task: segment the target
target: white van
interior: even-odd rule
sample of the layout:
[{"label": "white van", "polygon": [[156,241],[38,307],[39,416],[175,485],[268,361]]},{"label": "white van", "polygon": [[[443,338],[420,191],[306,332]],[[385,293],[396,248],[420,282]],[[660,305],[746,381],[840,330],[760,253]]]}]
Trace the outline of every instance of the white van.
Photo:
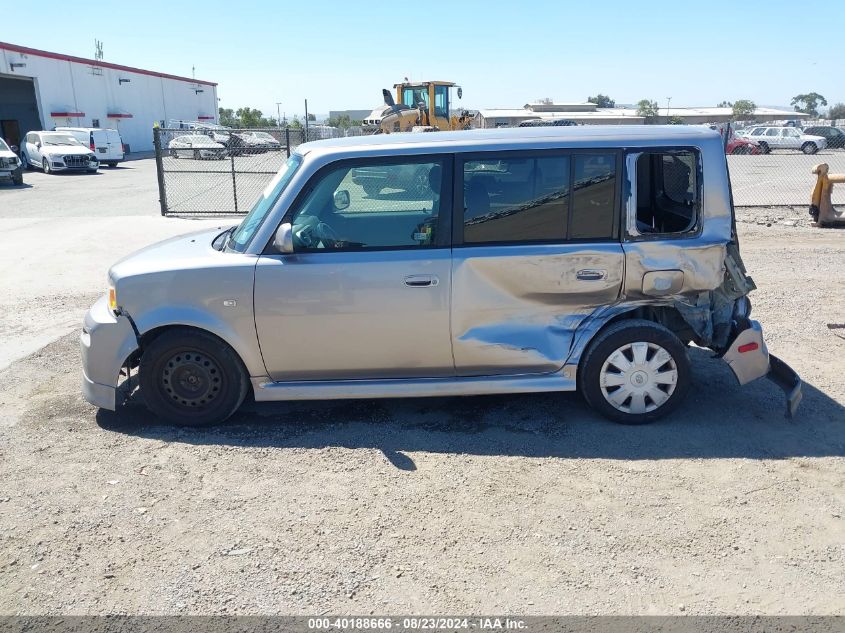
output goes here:
[{"label": "white van", "polygon": [[114,129],[71,127],[55,127],[56,131],[67,132],[94,152],[100,163],[113,167],[124,160],[124,147],[119,132]]}]

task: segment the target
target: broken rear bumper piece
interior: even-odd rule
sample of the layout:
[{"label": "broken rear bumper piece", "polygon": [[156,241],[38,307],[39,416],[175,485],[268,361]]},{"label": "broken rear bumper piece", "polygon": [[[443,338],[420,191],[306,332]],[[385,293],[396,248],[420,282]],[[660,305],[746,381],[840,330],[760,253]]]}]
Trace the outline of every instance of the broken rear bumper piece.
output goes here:
[{"label": "broken rear bumper piece", "polygon": [[786,417],[792,418],[802,398],[801,379],[795,371],[779,358],[770,354],[764,341],[761,327],[758,321],[748,320],[748,326],[738,333],[722,358],[731,368],[741,386],[759,378],[765,377],[777,385],[784,391],[787,400]]}]

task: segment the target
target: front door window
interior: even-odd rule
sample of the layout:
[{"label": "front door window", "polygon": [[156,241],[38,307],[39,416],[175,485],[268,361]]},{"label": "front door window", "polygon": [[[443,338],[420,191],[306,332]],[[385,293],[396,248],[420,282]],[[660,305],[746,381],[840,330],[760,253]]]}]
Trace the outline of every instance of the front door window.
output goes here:
[{"label": "front door window", "polygon": [[349,165],[331,169],[321,176],[292,216],[294,247],[297,252],[428,248],[438,244],[443,232],[440,226],[442,165],[439,160],[422,162],[391,162]]}]

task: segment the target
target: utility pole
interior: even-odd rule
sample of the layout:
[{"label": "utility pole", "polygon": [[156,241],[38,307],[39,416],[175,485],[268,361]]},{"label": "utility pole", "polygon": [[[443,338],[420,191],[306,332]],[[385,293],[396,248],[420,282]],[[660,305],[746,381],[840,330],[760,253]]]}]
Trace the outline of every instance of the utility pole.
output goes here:
[{"label": "utility pole", "polygon": [[277,127],[281,128],[281,119],[280,108],[281,102],[276,102],[277,108]]},{"label": "utility pole", "polygon": [[667,97],[667,109],[666,114],[667,118],[669,117],[669,113],[670,105],[672,99],[671,95],[670,97]]},{"label": "utility pole", "polygon": [[306,98],[305,101],[305,139],[307,142],[308,138],[308,129],[309,125],[308,120],[308,102]]}]

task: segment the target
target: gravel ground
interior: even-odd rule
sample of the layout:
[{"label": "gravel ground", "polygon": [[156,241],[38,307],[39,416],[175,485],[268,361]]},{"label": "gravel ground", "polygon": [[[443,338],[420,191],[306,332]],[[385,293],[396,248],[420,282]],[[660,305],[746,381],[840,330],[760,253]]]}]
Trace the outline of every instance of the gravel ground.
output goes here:
[{"label": "gravel ground", "polygon": [[[707,614],[845,614],[845,384],[845,331],[827,327],[845,324],[845,232],[807,227],[805,210],[742,209],[739,223],[745,260],[760,289],[751,296],[771,349],[798,370],[805,381],[805,398],[796,421],[784,420],[782,394],[765,380],[739,389],[725,365],[694,348],[694,389],[673,417],[646,427],[624,428],[599,419],[574,394],[467,398],[248,405],[226,427],[190,431],[159,425],[135,402],[118,415],[96,411],[79,396],[79,361],[75,334],[65,335],[0,373],[0,614],[316,614],[320,613]],[[39,308],[74,314],[93,300],[100,288],[40,298]]]}]

